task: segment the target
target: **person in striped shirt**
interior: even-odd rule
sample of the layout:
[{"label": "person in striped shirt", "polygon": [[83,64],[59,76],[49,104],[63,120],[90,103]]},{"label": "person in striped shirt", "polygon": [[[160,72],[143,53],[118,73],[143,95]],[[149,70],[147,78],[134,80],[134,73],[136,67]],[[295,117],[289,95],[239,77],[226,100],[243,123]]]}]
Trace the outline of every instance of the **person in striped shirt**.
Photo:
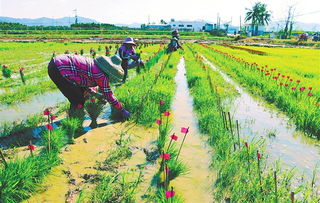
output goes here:
[{"label": "person in striped shirt", "polygon": [[110,87],[108,75],[100,69],[93,58],[76,55],[67,54],[64,54],[53,57],[48,66],[48,72],[49,76],[59,89],[65,97],[69,100],[70,104],[70,109],[82,108],[85,102],[85,97],[94,87],[98,86],[100,91],[103,95],[106,100],[115,108],[121,111],[123,117],[126,118],[130,117],[130,113],[126,110],[114,95]]}]

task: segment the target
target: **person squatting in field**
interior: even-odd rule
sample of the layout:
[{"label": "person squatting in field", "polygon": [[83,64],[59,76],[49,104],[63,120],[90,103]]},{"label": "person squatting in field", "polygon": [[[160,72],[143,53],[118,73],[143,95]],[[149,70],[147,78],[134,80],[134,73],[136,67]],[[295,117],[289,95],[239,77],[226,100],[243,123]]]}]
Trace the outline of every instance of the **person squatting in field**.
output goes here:
[{"label": "person squatting in field", "polygon": [[169,53],[175,51],[177,51],[180,47],[180,49],[184,49],[183,48],[180,44],[178,40],[179,40],[179,31],[176,29],[172,31],[172,39],[171,39],[169,44],[168,45],[167,52]]},{"label": "person squatting in field", "polygon": [[[70,102],[70,108],[69,112],[73,112],[77,109],[82,108],[85,102],[87,96],[90,92],[94,94],[92,87],[98,86],[103,98],[107,100],[113,107],[121,111],[123,118],[127,118],[130,117],[130,113],[124,108],[114,95],[110,87],[110,79],[112,79],[114,75],[107,71],[110,69],[122,71],[119,77],[121,82],[124,73],[120,65],[122,60],[117,56],[112,56],[111,58],[104,56],[99,57],[95,59],[77,55],[63,54],[53,57],[48,66],[48,75],[62,93]],[[99,59],[105,60],[105,63],[99,63]]]},{"label": "person squatting in field", "polygon": [[122,60],[122,61],[121,65],[124,71],[123,83],[124,82],[125,82],[127,77],[128,71],[128,69],[131,69],[138,66],[144,66],[144,62],[140,59],[140,55],[136,53],[135,52],[134,46],[136,46],[135,42],[134,42],[133,38],[129,37],[127,39],[126,37],[123,43],[116,52],[116,56],[117,54]]}]

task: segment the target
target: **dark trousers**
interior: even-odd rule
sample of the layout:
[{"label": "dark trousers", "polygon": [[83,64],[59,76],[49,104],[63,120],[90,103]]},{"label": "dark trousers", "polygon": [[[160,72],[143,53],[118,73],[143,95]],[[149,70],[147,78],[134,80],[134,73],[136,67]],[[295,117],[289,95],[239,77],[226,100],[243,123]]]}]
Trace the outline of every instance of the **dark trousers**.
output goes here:
[{"label": "dark trousers", "polygon": [[121,66],[124,71],[123,83],[124,81],[125,83],[128,73],[128,60],[122,60]]},{"label": "dark trousers", "polygon": [[84,88],[75,85],[70,82],[63,77],[57,67],[53,60],[51,60],[48,66],[48,74],[51,79],[62,93],[69,101],[71,105],[70,107],[72,108],[76,108],[79,104],[83,105],[85,103],[84,92]]}]

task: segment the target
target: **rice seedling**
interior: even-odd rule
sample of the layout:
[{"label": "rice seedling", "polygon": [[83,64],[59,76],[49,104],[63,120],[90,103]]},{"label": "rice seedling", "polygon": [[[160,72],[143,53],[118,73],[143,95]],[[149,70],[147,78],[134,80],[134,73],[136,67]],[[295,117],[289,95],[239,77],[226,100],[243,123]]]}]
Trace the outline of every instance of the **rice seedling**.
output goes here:
[{"label": "rice seedling", "polygon": [[90,98],[85,104],[85,109],[90,117],[91,118],[91,122],[89,126],[92,128],[96,128],[97,126],[97,119],[101,112],[102,112],[104,105],[104,103],[100,102],[98,99],[94,98]]},{"label": "rice seedling", "polygon": [[64,119],[61,123],[62,128],[65,130],[68,136],[68,143],[70,144],[74,144],[75,141],[74,140],[76,132],[78,129],[82,128],[82,124],[80,119],[78,118],[73,117],[69,117],[69,118]]}]

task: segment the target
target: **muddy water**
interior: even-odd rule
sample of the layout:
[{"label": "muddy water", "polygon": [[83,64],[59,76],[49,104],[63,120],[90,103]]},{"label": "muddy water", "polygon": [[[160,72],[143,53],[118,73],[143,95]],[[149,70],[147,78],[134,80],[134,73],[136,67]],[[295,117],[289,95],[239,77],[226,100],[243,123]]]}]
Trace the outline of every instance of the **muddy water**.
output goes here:
[{"label": "muddy water", "polygon": [[[297,131],[295,125],[290,122],[288,117],[271,106],[266,104],[261,98],[255,98],[247,93],[247,92],[225,74],[218,69],[204,57],[205,63],[209,64],[211,68],[218,71],[226,81],[235,86],[235,87],[240,94],[233,103],[231,111],[233,115],[233,120],[238,120],[241,127],[240,132],[240,136],[249,136],[249,138],[259,137],[266,139],[267,149],[272,161],[279,159],[283,162],[285,168],[290,167],[288,168],[296,167],[299,174],[303,173],[310,177],[312,176],[313,170],[320,161],[320,149],[319,142],[303,135],[301,132]],[[268,136],[274,132],[275,136]],[[320,173],[317,174],[318,178],[320,178]]]},{"label": "muddy water", "polygon": [[210,164],[210,151],[205,145],[206,142],[199,132],[198,125],[195,114],[193,112],[193,100],[189,92],[187,83],[184,58],[181,58],[178,67],[178,71],[175,78],[175,81],[177,85],[174,100],[172,105],[173,117],[173,130],[179,138],[178,137],[179,146],[184,136],[180,133],[181,127],[190,127],[184,146],[181,152],[180,158],[190,169],[187,175],[180,176],[172,182],[177,194],[180,194],[185,200],[185,202],[203,202],[201,203],[212,202],[213,175],[209,168]]},{"label": "muddy water", "polygon": [[51,92],[47,92],[43,94],[35,96],[34,96],[32,100],[14,105],[10,105],[9,107],[6,105],[0,105],[0,123],[8,121],[9,122],[15,121],[18,120],[24,120],[26,119],[28,115],[35,114],[40,112],[44,109],[48,107],[51,107],[55,105],[59,102],[67,101],[66,100],[66,99],[62,94],[60,91],[53,91]]}]

